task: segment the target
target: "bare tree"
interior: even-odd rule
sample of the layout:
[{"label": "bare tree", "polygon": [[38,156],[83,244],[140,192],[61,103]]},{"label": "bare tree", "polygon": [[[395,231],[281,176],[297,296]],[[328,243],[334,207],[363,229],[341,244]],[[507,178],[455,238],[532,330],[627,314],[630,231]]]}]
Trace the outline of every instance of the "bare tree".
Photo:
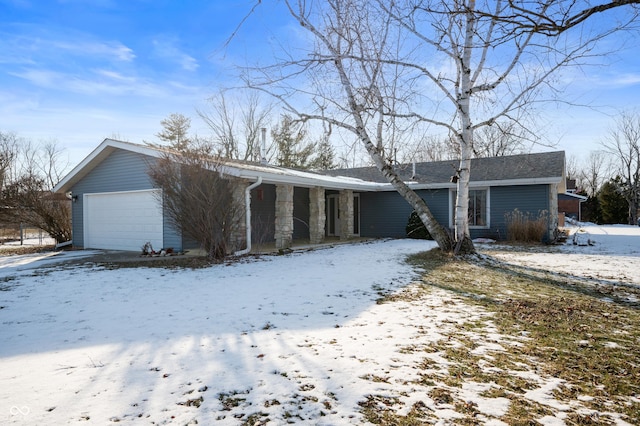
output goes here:
[{"label": "bare tree", "polygon": [[159,159],[149,166],[148,174],[156,186],[162,189],[162,200],[163,208],[172,224],[186,236],[199,243],[210,259],[218,260],[223,258],[232,250],[231,237],[237,225],[241,206],[233,196],[233,182],[222,175],[220,158],[214,155],[212,145],[193,143],[178,152],[167,152]]},{"label": "bare tree", "polygon": [[258,95],[254,92],[234,102],[230,98],[222,91],[208,100],[211,107],[211,111],[199,110],[198,114],[213,132],[214,140],[218,154],[224,158],[251,161],[260,161],[262,157],[269,159],[269,153],[261,151],[261,129],[267,127],[271,110],[269,105],[263,106]]},{"label": "bare tree", "polygon": [[239,204],[233,196],[233,181],[223,177],[221,158],[216,152],[216,146],[208,141],[189,135],[190,120],[180,114],[172,114],[169,118],[161,121],[164,130],[156,135],[162,140],[169,142],[170,146],[157,161],[150,163],[148,173],[155,185],[162,189],[160,201],[170,221],[183,235],[196,241],[211,259],[222,259],[232,250],[231,239],[238,222]]},{"label": "bare tree", "polygon": [[530,151],[535,142],[535,136],[527,134],[527,130],[520,125],[512,121],[508,121],[505,123],[496,123],[478,128],[474,134],[472,151],[475,157],[494,157],[518,154],[522,154]]},{"label": "bare tree", "polygon": [[605,152],[596,150],[590,152],[582,171],[580,174],[581,186],[586,192],[589,197],[595,197],[603,183],[607,180],[614,176],[610,174],[605,173],[605,167],[608,161]]},{"label": "bare tree", "polygon": [[[246,72],[247,86],[268,92],[303,120],[323,120],[354,134],[366,149],[374,164],[417,213],[442,250],[474,252],[468,226],[470,161],[473,155],[474,135],[478,129],[500,123],[531,135],[536,133],[529,127],[535,115],[533,107],[543,94],[554,100],[554,76],[568,66],[581,64],[591,56],[597,43],[605,37],[628,26],[636,20],[639,9],[633,8],[618,21],[582,29],[575,33],[568,30],[601,11],[587,3],[559,0],[526,1],[422,0],[378,1],[360,0],[328,0],[324,2],[285,0],[286,8],[305,33],[300,39],[309,40],[310,49],[303,54],[288,52],[287,60]],[[441,128],[455,140],[460,152],[460,161],[456,174],[457,183],[454,233],[453,238],[435,219],[422,199],[398,178],[390,165],[388,152],[395,142],[394,129],[423,133],[426,126]],[[606,10],[636,2],[612,2],[601,9]]]},{"label": "bare tree", "polygon": [[[40,228],[46,232],[59,243],[69,241],[71,237],[71,220],[70,201],[65,195],[55,194],[50,191],[61,178],[68,166],[57,143],[53,141],[40,144],[35,144],[27,140],[21,140],[14,135],[7,136],[0,131],[0,139],[6,149],[2,155],[3,163],[3,175],[1,220],[7,223],[19,224],[24,223]],[[19,139],[21,144],[16,144]]]},{"label": "bare tree", "polygon": [[608,139],[603,142],[603,148],[614,157],[614,166],[620,179],[620,187],[621,194],[625,199],[629,206],[629,224],[638,224],[638,211],[640,208],[640,113],[634,112],[623,112],[616,121],[616,125],[610,132]]},{"label": "bare tree", "polygon": [[572,179],[576,180],[576,185],[581,174],[582,174],[580,169],[578,157],[574,155],[567,155],[565,159],[565,172],[568,179]]},{"label": "bare tree", "polygon": [[566,2],[560,1],[540,2],[540,9],[531,8],[528,3],[509,0],[511,14],[505,16],[486,14],[497,22],[513,25],[514,29],[519,32],[534,32],[552,37],[557,36],[574,27],[581,25],[594,16],[607,11],[623,6],[628,6],[632,8],[630,12],[634,15],[638,15],[638,0],[613,0],[596,4],[589,1],[572,1]]},{"label": "bare tree", "polygon": [[63,194],[55,194],[51,192],[51,188],[44,179],[35,175],[25,174],[5,187],[3,194],[3,199],[5,211],[5,222],[17,224],[29,224],[46,232],[59,243],[71,241],[71,215],[70,200]]},{"label": "bare tree", "polygon": [[15,166],[18,154],[19,140],[15,133],[4,132],[0,131],[0,190],[4,188],[5,184],[11,177],[10,175],[12,170]]},{"label": "bare tree", "polygon": [[403,150],[404,154],[400,161],[404,163],[419,162],[430,162],[459,159],[459,151],[457,145],[451,138],[445,137],[438,137],[429,135],[425,135],[421,137],[418,137],[413,141],[408,142],[407,149]]}]

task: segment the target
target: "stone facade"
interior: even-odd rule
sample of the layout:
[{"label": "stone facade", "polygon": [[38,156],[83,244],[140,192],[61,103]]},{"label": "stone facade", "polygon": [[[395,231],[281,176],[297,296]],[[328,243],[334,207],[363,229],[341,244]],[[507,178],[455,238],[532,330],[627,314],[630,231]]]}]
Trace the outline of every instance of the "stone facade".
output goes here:
[{"label": "stone facade", "polygon": [[293,214],[294,202],[293,204],[294,189],[293,185],[277,185],[276,188],[275,215],[275,243],[276,249],[291,248],[293,237]]},{"label": "stone facade", "polygon": [[550,184],[549,189],[549,212],[548,235],[550,240],[554,238],[556,231],[558,227],[558,184]]},{"label": "stone facade", "polygon": [[310,213],[309,222],[309,235],[311,244],[318,244],[324,242],[326,217],[325,206],[325,189],[321,187],[314,187],[309,190]]},{"label": "stone facade", "polygon": [[236,251],[246,247],[246,217],[245,194],[245,189],[251,183],[241,180],[235,180],[231,182],[232,186],[233,210],[236,211],[233,226],[232,224],[229,240],[230,248],[232,251]]},{"label": "stone facade", "polygon": [[342,190],[339,194],[339,212],[341,220],[340,221],[340,239],[349,239],[353,237],[354,221],[353,190]]}]

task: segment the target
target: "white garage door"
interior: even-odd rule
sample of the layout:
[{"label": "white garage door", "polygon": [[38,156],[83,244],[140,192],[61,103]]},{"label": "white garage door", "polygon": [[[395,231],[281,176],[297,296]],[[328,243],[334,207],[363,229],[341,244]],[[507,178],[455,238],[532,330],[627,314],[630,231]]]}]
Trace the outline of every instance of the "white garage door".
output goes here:
[{"label": "white garage door", "polygon": [[162,211],[158,198],[159,190],[148,190],[142,191],[107,193],[84,194],[84,248],[91,248],[139,251],[146,242],[151,242],[154,249],[159,250],[163,243],[163,218]]}]

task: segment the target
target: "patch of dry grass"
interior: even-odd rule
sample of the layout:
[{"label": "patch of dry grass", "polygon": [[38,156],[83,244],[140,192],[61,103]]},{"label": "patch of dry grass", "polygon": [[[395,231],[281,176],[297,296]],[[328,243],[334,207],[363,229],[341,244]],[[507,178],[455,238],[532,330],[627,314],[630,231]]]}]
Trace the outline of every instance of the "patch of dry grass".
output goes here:
[{"label": "patch of dry grass", "polygon": [[506,214],[505,218],[507,226],[507,237],[510,241],[527,242],[541,242],[546,234],[549,218],[548,212],[544,211],[540,212],[537,217],[533,217],[530,213],[524,213],[517,209]]},{"label": "patch of dry grass", "polygon": [[24,255],[29,254],[49,252],[54,250],[54,245],[25,245],[21,246],[0,246],[0,255],[4,256],[17,255]]},{"label": "patch of dry grass", "polygon": [[[628,423],[640,425],[640,305],[615,296],[615,289],[592,286],[578,279],[504,264],[482,256],[464,259],[450,257],[435,250],[411,256],[409,261],[424,272],[421,287],[425,299],[433,289],[442,289],[470,304],[478,305],[490,314],[489,318],[460,324],[443,339],[425,348],[414,346],[400,349],[408,353],[425,352],[425,360],[416,366],[421,372],[415,384],[426,387],[432,404],[450,404],[461,416],[455,424],[477,424],[482,417],[474,406],[459,398],[457,391],[467,382],[491,384],[482,396],[486,398],[507,398],[509,402],[508,412],[498,419],[509,424],[534,424],[545,415],[554,415],[554,409],[525,397],[527,392],[541,385],[536,377],[564,380],[564,384],[555,389],[552,396],[560,403],[573,406],[582,406],[583,410],[569,409],[565,422],[569,424],[613,424],[616,412]],[[506,340],[499,342],[502,350],[476,352],[478,336],[487,336],[488,328],[495,328]],[[408,416],[398,416],[390,406],[386,406],[382,417],[363,411],[367,420],[379,424],[413,424]],[[445,375],[426,355],[439,353],[449,364]],[[391,303],[402,299],[404,293],[383,296],[378,303]],[[406,292],[408,300],[417,300],[416,291]]]}]

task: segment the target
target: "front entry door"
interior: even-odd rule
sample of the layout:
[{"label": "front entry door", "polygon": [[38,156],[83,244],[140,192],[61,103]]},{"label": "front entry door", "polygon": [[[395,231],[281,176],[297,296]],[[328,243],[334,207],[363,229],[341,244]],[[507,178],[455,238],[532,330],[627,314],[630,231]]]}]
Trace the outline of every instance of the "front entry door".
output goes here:
[{"label": "front entry door", "polygon": [[[341,220],[340,213],[339,194],[332,194],[327,196],[326,210],[327,236],[332,236],[341,237]],[[353,199],[353,212],[354,216],[353,221],[353,228],[351,236],[360,236],[360,198],[359,194],[354,194]]]}]

